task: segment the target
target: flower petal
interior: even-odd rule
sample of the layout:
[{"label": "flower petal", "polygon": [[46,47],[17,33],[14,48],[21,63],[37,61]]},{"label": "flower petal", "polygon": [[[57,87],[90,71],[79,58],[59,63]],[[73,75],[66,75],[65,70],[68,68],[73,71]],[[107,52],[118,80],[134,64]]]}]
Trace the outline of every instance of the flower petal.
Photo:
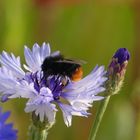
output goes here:
[{"label": "flower petal", "polygon": [[19,97],[28,98],[34,95],[36,92],[34,88],[34,86],[31,82],[30,85],[27,81],[23,80],[20,80],[15,77],[14,76],[12,72],[13,71],[11,71],[5,67],[3,66],[4,67],[0,67],[0,93],[1,91],[0,95],[2,99],[1,100],[5,98],[5,100],[9,98],[15,98]]},{"label": "flower petal", "polygon": [[105,74],[104,67],[100,66],[102,67],[97,67],[87,76],[83,79],[77,82],[72,82],[68,84],[64,90],[64,94],[63,92],[62,97],[69,101],[69,103],[73,106],[77,108],[76,105],[81,106],[79,105],[83,106],[83,104],[85,108],[90,107],[91,107],[91,102],[92,104],[94,100],[95,101],[103,99],[103,97],[97,96],[95,96],[106,89],[103,86],[104,82],[108,79],[103,75]]},{"label": "flower petal", "polygon": [[32,51],[27,47],[25,45],[24,53],[26,62],[28,66],[24,65],[24,68],[32,72],[35,72],[40,70],[41,68],[41,66],[43,62],[46,57],[50,56],[50,48],[49,44],[47,44],[43,43],[41,48],[38,44],[34,44]]},{"label": "flower petal", "polygon": [[0,89],[1,95],[9,95],[9,96],[15,93],[15,86],[17,85],[17,81],[14,76],[12,72],[5,67],[4,66],[0,68]]},{"label": "flower petal", "polygon": [[16,58],[11,52],[11,55],[4,51],[3,51],[1,55],[0,56],[0,61],[1,65],[6,67],[13,72],[14,76],[18,77],[16,78],[20,78],[24,77],[25,73],[22,69],[21,66],[20,61],[20,57],[18,57]]},{"label": "flower petal", "polygon": [[1,109],[2,110],[0,107],[0,140],[17,140],[17,130],[14,130],[13,128],[13,124],[12,123],[6,124],[5,125],[5,121],[9,118],[10,114],[10,112],[8,112],[2,113]]},{"label": "flower petal", "polygon": [[57,111],[54,104],[52,104],[48,102],[43,102],[43,99],[39,97],[38,97],[36,98],[35,98],[31,100],[29,100],[26,104],[25,112],[27,112],[27,113],[35,111],[35,113],[38,117],[39,114],[40,120],[42,123],[46,117],[47,119],[48,117],[48,120],[50,123],[55,122],[55,118],[56,112]]},{"label": "flower petal", "polygon": [[58,104],[61,109],[63,113],[63,115],[64,121],[67,126],[67,127],[71,126],[72,122],[72,115],[79,116],[81,116],[88,117],[86,116],[90,114],[85,111],[82,111],[81,109],[81,111],[73,109],[72,106],[65,104],[60,103],[62,102],[58,102]]},{"label": "flower petal", "polygon": [[57,109],[55,108],[55,104],[51,103],[52,100],[53,102],[53,96],[50,90],[50,89],[43,87],[42,89],[41,87],[40,93],[33,98],[29,99],[29,100],[26,105],[25,112],[31,112],[35,111],[35,113],[38,117],[39,114],[40,120],[42,123],[46,117],[47,119],[48,117],[48,121],[51,123],[55,121],[55,116]]}]

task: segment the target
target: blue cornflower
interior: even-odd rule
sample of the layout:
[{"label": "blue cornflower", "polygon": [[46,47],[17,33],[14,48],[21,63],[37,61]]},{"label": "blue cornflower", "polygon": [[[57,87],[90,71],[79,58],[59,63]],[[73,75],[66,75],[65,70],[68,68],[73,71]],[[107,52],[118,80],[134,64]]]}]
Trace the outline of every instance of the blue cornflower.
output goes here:
[{"label": "blue cornflower", "polygon": [[14,130],[13,128],[13,124],[12,123],[6,124],[5,123],[5,122],[8,118],[10,116],[10,112],[8,112],[2,113],[2,109],[0,107],[0,140],[16,140],[17,138],[17,130]]},{"label": "blue cornflower", "polygon": [[19,57],[15,57],[12,53],[10,54],[6,53],[4,50],[0,56],[1,69],[0,67],[0,83],[1,101],[5,101],[11,98],[15,98],[20,97],[29,99],[26,104],[25,112],[32,112],[38,117],[42,123],[47,118],[50,124],[51,123],[55,122],[55,117],[57,110],[56,105],[59,106],[62,111],[65,124],[69,127],[71,124],[72,116],[82,116],[86,117],[89,115],[88,110],[92,105],[93,101],[100,100],[104,98],[96,95],[99,93],[104,91],[105,89],[103,85],[107,78],[103,75],[105,75],[104,66],[96,66],[92,72],[80,81],[75,82],[71,81],[69,77],[64,77],[67,78],[67,83],[64,87],[63,80],[64,76],[56,75],[51,75],[46,78],[43,73],[41,67],[46,57],[53,56],[59,54],[59,51],[52,53],[51,52],[49,44],[43,43],[41,47],[35,43],[31,51],[26,45],[24,51],[25,58],[27,65],[23,65],[26,71],[22,69]]}]

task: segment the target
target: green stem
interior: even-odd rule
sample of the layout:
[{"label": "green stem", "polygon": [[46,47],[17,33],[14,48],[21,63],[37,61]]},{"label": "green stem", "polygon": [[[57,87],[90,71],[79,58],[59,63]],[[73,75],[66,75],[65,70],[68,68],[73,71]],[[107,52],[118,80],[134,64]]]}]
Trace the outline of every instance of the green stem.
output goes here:
[{"label": "green stem", "polygon": [[40,129],[36,127],[32,124],[29,128],[29,140],[46,140],[47,138],[48,133],[47,129]]},{"label": "green stem", "polygon": [[97,114],[94,122],[92,126],[92,128],[90,134],[89,140],[95,140],[96,136],[98,130],[103,117],[105,111],[109,102],[110,98],[110,96],[108,96],[108,97],[101,101]]}]

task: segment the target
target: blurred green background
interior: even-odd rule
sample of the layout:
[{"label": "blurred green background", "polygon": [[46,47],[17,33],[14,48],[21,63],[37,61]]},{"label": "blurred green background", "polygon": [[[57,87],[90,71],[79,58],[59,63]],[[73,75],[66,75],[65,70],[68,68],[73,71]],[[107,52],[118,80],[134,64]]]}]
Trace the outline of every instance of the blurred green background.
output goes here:
[{"label": "blurred green background", "polygon": [[[131,59],[129,63],[123,88],[119,94],[112,97],[110,102],[106,111],[97,135],[97,140],[140,140],[140,1],[138,0],[60,0],[0,0],[0,51],[5,50],[9,52],[13,52],[16,56],[20,55],[23,63],[25,62],[23,53],[24,45],[31,47],[36,42],[41,45],[44,42],[49,42],[52,47],[52,50],[60,50],[65,56],[82,59],[88,62],[84,67],[84,72],[86,76],[96,64],[107,66],[113,54],[117,48],[124,47],[128,48],[131,53]],[[57,114],[57,118],[56,125],[51,130],[48,137],[49,140],[88,140],[89,131],[93,120],[95,116],[96,110],[99,104],[97,101],[90,110],[94,114],[87,118],[73,117],[73,125],[68,129],[63,122],[62,115],[60,111]],[[27,134],[28,126],[30,123],[29,114],[25,114],[24,109],[26,100],[17,99],[1,104],[4,108],[4,110],[11,110],[12,112],[10,120],[14,122],[14,127],[19,130],[18,137],[19,140],[27,140]]]}]

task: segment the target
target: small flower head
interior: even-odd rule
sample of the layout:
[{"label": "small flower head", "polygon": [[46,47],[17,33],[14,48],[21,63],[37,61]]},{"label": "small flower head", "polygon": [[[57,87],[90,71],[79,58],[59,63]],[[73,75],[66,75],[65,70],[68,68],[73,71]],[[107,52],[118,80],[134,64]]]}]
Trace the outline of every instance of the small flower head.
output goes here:
[{"label": "small flower head", "polygon": [[116,94],[119,90],[122,85],[123,80],[125,75],[127,65],[130,58],[130,54],[128,50],[125,48],[121,48],[119,49],[118,49],[112,58],[110,65],[109,63],[108,72],[108,76],[109,78],[107,84],[108,88],[106,89],[110,90],[111,94],[114,93],[112,94]]},{"label": "small flower head", "polygon": [[8,112],[2,113],[2,109],[0,107],[0,140],[16,140],[17,138],[17,130],[14,130],[13,128],[13,124],[12,123],[8,124],[5,123],[9,116],[10,116],[10,112]]},{"label": "small flower head", "polygon": [[34,124],[40,125],[40,123],[45,124],[44,121],[48,121],[51,126],[55,121],[55,117],[57,110],[58,112],[57,106],[62,110],[64,121],[67,126],[71,126],[72,117],[73,115],[78,116],[82,116],[86,117],[89,115],[88,110],[92,105],[93,101],[101,100],[104,97],[98,96],[98,93],[102,92],[106,89],[102,86],[107,79],[104,75],[105,75],[104,66],[97,66],[93,69],[91,73],[84,78],[78,81],[72,81],[69,76],[61,74],[57,74],[57,73],[49,75],[44,73],[42,69],[42,65],[45,59],[59,54],[59,51],[52,53],[49,44],[42,43],[44,44],[41,47],[37,44],[34,45],[32,50],[25,46],[24,52],[27,65],[23,65],[25,70],[22,69],[20,62],[20,58],[8,53],[4,52],[0,55],[1,68],[0,69],[0,84],[1,100],[6,101],[7,99],[20,97],[29,99],[26,104],[25,112],[29,112],[33,114],[33,120],[38,120],[41,122]]}]

